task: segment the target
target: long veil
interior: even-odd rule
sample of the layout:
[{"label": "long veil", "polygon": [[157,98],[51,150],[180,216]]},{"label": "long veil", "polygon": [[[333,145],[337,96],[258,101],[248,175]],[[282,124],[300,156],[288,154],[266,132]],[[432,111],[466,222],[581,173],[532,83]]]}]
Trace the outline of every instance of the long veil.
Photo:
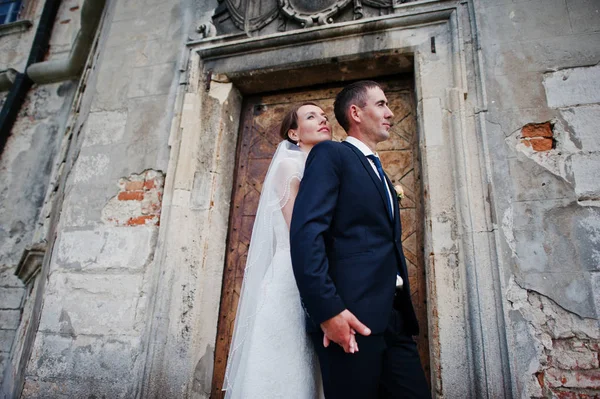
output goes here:
[{"label": "long veil", "polygon": [[252,233],[238,306],[223,387],[226,392],[226,399],[234,394],[237,379],[243,376],[248,367],[246,355],[250,344],[248,337],[252,333],[255,321],[265,302],[265,290],[268,290],[273,268],[272,261],[277,247],[289,248],[289,231],[283,218],[282,209],[290,198],[290,184],[295,179],[301,180],[306,156],[296,145],[287,141],[282,141],[278,146],[270,165],[264,181]]}]

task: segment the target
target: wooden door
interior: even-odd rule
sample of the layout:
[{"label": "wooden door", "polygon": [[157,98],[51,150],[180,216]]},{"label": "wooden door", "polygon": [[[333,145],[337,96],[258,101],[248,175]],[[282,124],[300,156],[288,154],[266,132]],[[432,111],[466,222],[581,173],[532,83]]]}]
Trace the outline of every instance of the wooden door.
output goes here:
[{"label": "wooden door", "polygon": [[[280,139],[279,134],[280,122],[285,114],[293,105],[307,101],[313,101],[322,107],[332,122],[334,140],[341,141],[347,136],[334,119],[333,106],[335,96],[343,86],[319,89],[303,90],[249,98],[244,104],[240,129],[228,240],[218,327],[211,398],[223,398],[222,388],[228,353],[233,331],[235,317],[252,229],[261,189],[272,156]],[[416,116],[411,79],[397,79],[382,83],[394,115],[391,139],[379,145],[378,150],[385,170],[392,182],[403,186],[406,196],[401,202],[402,238],[407,261],[413,301],[422,332],[418,339],[418,347],[425,369],[426,375],[429,376],[429,354],[428,349],[425,276],[423,260],[423,210],[418,152],[418,139],[416,133]]]}]

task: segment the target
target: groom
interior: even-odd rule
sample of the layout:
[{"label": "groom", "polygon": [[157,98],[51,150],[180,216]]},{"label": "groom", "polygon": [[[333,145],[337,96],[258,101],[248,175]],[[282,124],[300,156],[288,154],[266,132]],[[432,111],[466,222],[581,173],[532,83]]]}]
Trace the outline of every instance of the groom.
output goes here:
[{"label": "groom", "polygon": [[343,143],[329,141],[318,144],[310,152],[295,203],[290,230],[291,253],[294,272],[307,318],[307,328],[318,354],[326,399],[415,398],[429,398],[430,394],[412,335],[418,334],[418,324],[411,301],[407,269],[401,242],[401,229],[398,203],[392,184],[384,173],[375,150],[376,144],[389,139],[392,114],[382,88],[373,81],[360,81],[347,86],[337,95],[334,107],[336,119],[349,135]]}]

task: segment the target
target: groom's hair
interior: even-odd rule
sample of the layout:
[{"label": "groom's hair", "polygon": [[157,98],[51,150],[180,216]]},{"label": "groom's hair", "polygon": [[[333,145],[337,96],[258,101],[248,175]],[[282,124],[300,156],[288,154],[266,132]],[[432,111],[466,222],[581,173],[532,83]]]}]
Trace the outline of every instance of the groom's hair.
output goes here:
[{"label": "groom's hair", "polygon": [[350,84],[343,88],[337,95],[334,104],[334,112],[336,119],[346,132],[350,129],[350,122],[348,116],[348,111],[353,104],[363,108],[366,104],[368,89],[375,88],[382,88],[379,84],[373,81],[367,80],[362,80]]},{"label": "groom's hair", "polygon": [[280,134],[283,139],[288,141],[294,144],[298,144],[294,140],[289,137],[289,130],[298,128],[298,116],[297,112],[302,106],[309,105],[320,107],[319,105],[313,102],[304,102],[304,103],[297,105],[290,109],[283,119],[280,129]]}]

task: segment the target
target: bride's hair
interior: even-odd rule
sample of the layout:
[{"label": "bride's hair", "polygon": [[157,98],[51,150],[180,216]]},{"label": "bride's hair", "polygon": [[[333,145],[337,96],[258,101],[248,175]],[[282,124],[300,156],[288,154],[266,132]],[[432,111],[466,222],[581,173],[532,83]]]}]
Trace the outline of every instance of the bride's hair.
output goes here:
[{"label": "bride's hair", "polygon": [[290,138],[288,133],[290,129],[298,129],[298,117],[297,113],[299,109],[303,106],[308,105],[312,105],[321,108],[319,105],[313,102],[305,102],[299,105],[296,105],[291,109],[288,112],[283,118],[280,130],[280,134],[282,138],[294,144],[297,144],[297,142]]}]

